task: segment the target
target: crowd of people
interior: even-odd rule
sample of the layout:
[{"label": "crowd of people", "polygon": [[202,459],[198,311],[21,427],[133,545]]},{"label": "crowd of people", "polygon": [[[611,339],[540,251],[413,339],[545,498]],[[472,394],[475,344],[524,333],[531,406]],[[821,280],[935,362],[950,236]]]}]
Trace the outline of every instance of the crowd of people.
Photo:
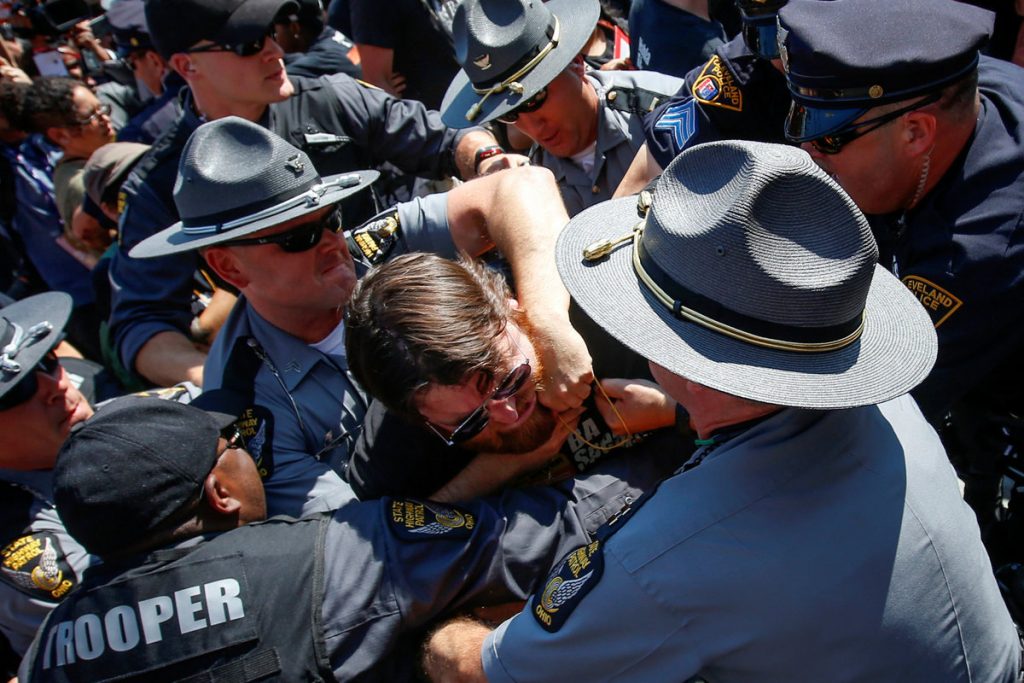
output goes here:
[{"label": "crowd of people", "polygon": [[330,0],[44,0],[3,6],[0,97],[0,675],[14,681],[563,681],[1024,681],[1024,384],[1019,380],[1024,331],[1024,4],[945,0]]}]

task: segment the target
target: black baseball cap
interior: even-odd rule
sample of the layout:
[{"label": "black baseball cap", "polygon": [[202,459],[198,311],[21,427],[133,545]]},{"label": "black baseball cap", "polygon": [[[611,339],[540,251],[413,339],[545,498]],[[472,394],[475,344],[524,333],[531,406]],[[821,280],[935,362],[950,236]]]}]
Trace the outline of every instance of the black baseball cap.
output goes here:
[{"label": "black baseball cap", "polygon": [[293,0],[147,0],[145,4],[146,22],[150,30],[150,37],[157,51],[166,59],[176,53],[183,52],[204,39],[223,44],[231,44],[251,41],[267,34],[276,14],[287,9],[298,11],[298,4]]},{"label": "black baseball cap", "polygon": [[201,395],[191,405],[152,396],[133,395],[115,399],[98,410],[93,417],[76,425],[59,452],[53,474],[55,505],[68,531],[87,551],[100,556],[110,555],[135,546],[198,496],[218,457],[218,439],[224,429],[233,423],[244,408],[230,392],[211,391]]}]

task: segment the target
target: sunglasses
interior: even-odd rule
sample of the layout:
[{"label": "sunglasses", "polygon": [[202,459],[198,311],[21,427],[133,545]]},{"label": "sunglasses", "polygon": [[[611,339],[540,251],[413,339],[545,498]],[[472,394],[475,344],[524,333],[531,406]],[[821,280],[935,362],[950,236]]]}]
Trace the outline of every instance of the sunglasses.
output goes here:
[{"label": "sunglasses", "polygon": [[242,246],[276,244],[284,251],[288,253],[298,253],[308,251],[320,243],[325,229],[335,234],[341,231],[342,222],[340,209],[336,207],[333,211],[322,218],[308,223],[301,224],[290,230],[280,233],[263,237],[247,238],[241,238],[224,242],[222,246]]},{"label": "sunglasses", "polygon": [[55,378],[59,378],[61,369],[58,358],[55,353],[51,350],[29,371],[25,373],[23,379],[14,385],[0,400],[0,411],[8,410],[26,402],[36,394],[38,388],[37,371]]},{"label": "sunglasses", "polygon": [[503,123],[512,124],[516,122],[520,115],[534,112],[541,108],[545,103],[547,96],[547,87],[544,87],[525,102],[501,116],[497,117],[497,120]]},{"label": "sunglasses", "polygon": [[487,425],[489,421],[489,412],[486,405],[491,401],[502,400],[512,397],[520,391],[533,372],[531,366],[527,360],[509,372],[484,401],[472,412],[447,436],[437,427],[429,421],[425,421],[428,428],[450,447],[470,439],[480,433]]},{"label": "sunglasses", "polygon": [[231,52],[241,57],[249,57],[259,54],[263,50],[266,40],[271,37],[272,27],[268,27],[268,32],[262,36],[248,41],[233,43],[215,43],[208,45],[193,47],[183,51],[189,53],[226,52]]},{"label": "sunglasses", "polygon": [[75,120],[75,125],[82,127],[88,126],[88,125],[102,117],[109,116],[112,110],[111,106],[107,104],[99,104],[88,117]]},{"label": "sunglasses", "polygon": [[909,112],[937,101],[941,96],[941,92],[937,92],[916,102],[869,120],[852,124],[843,129],[814,139],[810,141],[815,150],[823,154],[832,155],[840,153],[844,147],[854,140],[875,130],[899,118]]}]

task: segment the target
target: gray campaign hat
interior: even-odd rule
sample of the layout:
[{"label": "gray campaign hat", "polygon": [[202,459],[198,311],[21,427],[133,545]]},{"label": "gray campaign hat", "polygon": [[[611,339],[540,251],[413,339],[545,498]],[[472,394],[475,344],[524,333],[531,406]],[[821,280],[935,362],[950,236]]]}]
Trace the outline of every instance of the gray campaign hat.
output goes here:
[{"label": "gray campaign hat", "polygon": [[877,264],[878,251],[866,219],[842,189],[799,148],[731,140],[697,146],[681,154],[664,170],[645,218],[639,220],[635,197],[600,203],[575,216],[560,236],[556,248],[558,269],[570,293],[587,314],[627,346],[675,374],[731,395],[778,405],[830,409],[879,403],[907,392],[926,377],[935,361],[937,338],[925,309],[896,278]]},{"label": "gray campaign hat", "polygon": [[585,45],[598,21],[601,6],[596,0],[465,0],[455,12],[452,26],[457,61],[463,67],[449,86],[441,106],[442,119],[449,127],[462,128],[480,124],[498,117],[526,102],[564,70]]},{"label": "gray campaign hat", "polygon": [[236,239],[332,205],[369,186],[379,175],[378,171],[367,170],[321,177],[305,153],[265,128],[238,117],[227,117],[200,126],[189,139],[182,154],[173,196],[182,220],[141,242],[131,250],[130,256],[136,258],[154,257],[196,249]]},{"label": "gray campaign hat", "polygon": [[[29,376],[43,357],[59,342],[72,309],[72,298],[63,292],[45,292],[13,303],[0,309],[0,400],[13,394],[16,386]],[[18,400],[26,400],[28,396],[20,396]]]}]

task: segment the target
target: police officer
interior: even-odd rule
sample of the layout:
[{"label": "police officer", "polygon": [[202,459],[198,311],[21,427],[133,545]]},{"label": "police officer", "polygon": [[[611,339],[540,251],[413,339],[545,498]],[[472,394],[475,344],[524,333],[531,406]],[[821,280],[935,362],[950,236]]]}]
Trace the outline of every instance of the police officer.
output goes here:
[{"label": "police officer", "polygon": [[[1021,643],[999,594],[970,509],[965,505],[939,440],[906,392],[927,376],[936,355],[936,338],[925,311],[895,278],[879,266],[869,225],[844,192],[798,148],[729,140],[701,145],[679,155],[658,181],[651,209],[638,227],[635,201],[611,201],[574,219],[560,237],[556,251],[560,273],[579,304],[613,335],[650,360],[656,381],[686,408],[700,445],[683,468],[585,545],[565,557],[521,613],[492,631],[476,622],[458,621],[439,630],[429,642],[428,670],[436,680],[557,681],[744,681],[916,682],[1017,681],[1021,671]],[[624,235],[628,238],[600,262],[586,259],[589,244]]]},{"label": "police officer", "polygon": [[46,614],[80,582],[82,571],[96,560],[68,534],[54,507],[51,473],[59,449],[73,426],[93,415],[93,409],[72,382],[54,352],[71,311],[71,298],[63,293],[42,293],[4,307],[0,314],[0,430],[4,435],[4,445],[0,452],[0,630],[16,653],[23,656]]},{"label": "police officer", "polygon": [[[426,250],[454,256],[457,250],[475,256],[496,242],[509,259],[538,329],[543,330],[551,388],[566,384],[561,373],[574,372],[576,363],[585,366],[584,378],[548,400],[558,410],[578,405],[589,391],[589,355],[565,316],[568,298],[555,273],[551,251],[555,234],[566,218],[550,174],[539,168],[514,169],[461,185],[453,191],[398,205],[355,231],[348,244],[340,232],[339,203],[367,185],[378,174],[370,171],[321,177],[305,153],[262,127],[233,116],[200,127],[185,147],[175,201],[183,220],[135,247],[133,259],[200,250],[212,271],[243,293],[213,345],[205,369],[207,388],[230,385],[255,399],[247,423],[250,450],[261,466],[271,513],[296,515],[337,507],[353,495],[344,480],[350,448],[360,430],[368,399],[347,371],[342,314],[358,275],[368,266],[407,250]],[[566,339],[554,342],[548,334],[557,332]]]},{"label": "police officer", "polygon": [[662,103],[644,119],[645,140],[616,196],[622,196],[639,192],[684,149],[705,142],[724,139],[742,139],[769,142],[784,142],[784,123],[790,101],[778,54],[775,32],[777,12],[787,0],[735,0],[742,22],[742,33],[718,48],[714,55],[703,65],[686,73],[684,85],[672,98]]},{"label": "police officer", "polygon": [[[156,0],[146,3],[146,22],[157,50],[188,84],[182,115],[136,169],[123,188],[125,208],[121,221],[120,248],[113,258],[110,273],[114,294],[111,324],[114,346],[124,366],[154,383],[167,386],[187,378],[200,385],[206,346],[222,321],[203,309],[210,292],[224,288],[207,270],[197,277],[197,260],[190,254],[145,263],[128,257],[129,249],[146,237],[174,223],[179,218],[171,196],[180,153],[190,134],[203,122],[233,114],[262,124],[304,150],[325,174],[370,167],[390,162],[406,173],[436,178],[459,174],[463,179],[512,162],[505,155],[477,159],[477,152],[494,147],[494,137],[480,129],[459,132],[444,127],[438,116],[417,103],[398,100],[342,74],[318,79],[290,79],[283,70],[281,48],[266,36],[278,12],[296,7],[290,0]],[[351,199],[347,211],[352,220],[369,217],[374,212],[368,192]]]},{"label": "police officer", "polygon": [[[992,519],[998,504],[996,458],[1024,441],[1024,431],[1013,417],[1024,414],[1024,391],[1017,378],[1024,341],[1024,147],[1019,132],[1024,115],[1024,69],[978,54],[992,32],[992,13],[950,0],[916,0],[893,6],[877,0],[824,3],[801,0],[779,12],[784,60],[794,103],[787,124],[787,137],[803,146],[820,166],[832,174],[869,218],[880,246],[881,260],[918,298],[931,317],[940,341],[936,368],[913,394],[931,423],[941,427],[952,410],[946,446],[968,484],[967,495],[984,523]],[[832,40],[854,28],[867,39],[849,42]]]},{"label": "police officer", "polygon": [[356,79],[362,76],[362,69],[350,59],[350,55],[357,54],[354,43],[340,31],[326,25],[322,0],[298,0],[298,8],[293,11],[288,10],[274,18],[274,39],[285,52],[284,62],[289,76],[314,77],[344,72]]},{"label": "police officer", "polygon": [[170,69],[165,59],[154,49],[145,20],[143,0],[116,0],[107,12],[119,58],[131,69],[137,83],[141,83],[148,92],[148,98],[141,110],[132,116],[118,131],[117,140],[124,142],[136,142],[150,145],[168,129],[178,117],[181,109],[179,92],[186,82],[177,73]]},{"label": "police officer", "polygon": [[411,658],[388,657],[402,632],[419,627],[442,612],[523,598],[541,571],[565,548],[588,538],[566,496],[548,488],[516,493],[459,508],[408,499],[352,502],[333,513],[297,520],[278,518],[267,522],[260,476],[233,426],[236,404],[208,391],[191,405],[133,396],[113,401],[73,434],[61,451],[53,474],[56,503],[73,536],[104,561],[43,625],[18,677],[22,681],[87,681],[121,677],[131,680],[412,680]]},{"label": "police officer", "polygon": [[536,143],[531,154],[533,162],[550,169],[555,175],[570,215],[612,196],[642,141],[642,115],[683,84],[678,78],[646,71],[587,71],[579,53],[591,35],[601,10],[597,0],[554,0],[544,3],[501,0],[466,0],[456,11],[453,27],[461,71],[452,81],[442,105],[443,120],[452,127],[463,127],[494,120],[514,125]]}]

